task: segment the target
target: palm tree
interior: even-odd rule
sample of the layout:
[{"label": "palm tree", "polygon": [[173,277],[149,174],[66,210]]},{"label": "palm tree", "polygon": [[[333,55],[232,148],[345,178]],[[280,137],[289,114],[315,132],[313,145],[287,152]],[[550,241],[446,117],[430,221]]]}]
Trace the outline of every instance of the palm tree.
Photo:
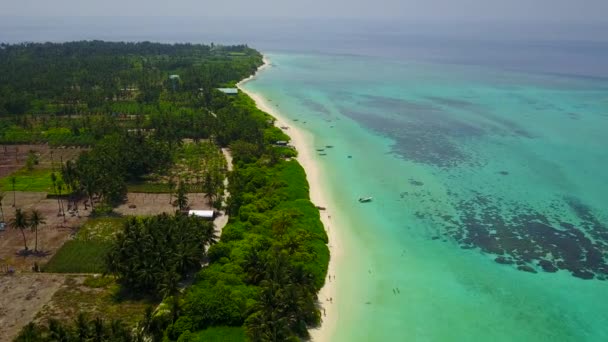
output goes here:
[{"label": "palm tree", "polygon": [[26,252],[28,251],[27,240],[25,234],[25,229],[28,228],[28,219],[26,213],[23,213],[19,207],[15,212],[15,216],[9,223],[10,226],[14,229],[18,229],[21,231],[23,238],[25,250]]},{"label": "palm tree", "polygon": [[214,180],[211,174],[211,172],[207,172],[204,179],[203,186],[203,191],[210,204],[212,204],[215,196],[216,188]]},{"label": "palm tree", "polygon": [[15,177],[14,175],[10,177],[11,185],[12,183],[13,199],[13,207],[15,207],[16,203],[16,194],[15,190],[16,182],[16,175]]},{"label": "palm tree", "polygon": [[90,332],[89,323],[85,315],[81,312],[77,317],[74,322],[74,324],[76,335],[79,341],[86,341],[89,336],[89,330]]},{"label": "palm tree", "polygon": [[42,340],[42,338],[40,330],[37,325],[31,322],[29,324],[24,327],[21,331],[19,335],[14,341],[21,342],[38,341]]},{"label": "palm tree", "polygon": [[93,322],[93,341],[96,342],[102,342],[104,339],[104,325],[103,321],[104,320],[97,316]]},{"label": "palm tree", "polygon": [[31,212],[29,221],[29,225],[31,228],[35,233],[35,247],[34,251],[37,252],[37,247],[38,237],[37,239],[38,231],[38,227],[42,224],[46,223],[46,222],[39,210],[33,209]]},{"label": "palm tree", "polygon": [[170,175],[169,178],[168,182],[170,198],[169,201],[170,204],[171,202],[171,198],[173,198],[173,192],[176,185],[174,180],[173,179],[172,175]]},{"label": "palm tree", "polygon": [[3,209],[2,202],[5,195],[3,194],[5,193],[0,192],[0,210],[1,218],[0,222],[4,222],[5,219]]},{"label": "palm tree", "polygon": [[142,319],[138,324],[139,327],[144,335],[146,335],[151,332],[151,329],[152,325],[154,308],[151,306],[147,306]]},{"label": "palm tree", "polygon": [[179,285],[180,275],[175,270],[171,269],[163,273],[159,286],[158,293],[165,298],[177,294],[179,290]]},{"label": "palm tree", "polygon": [[68,341],[70,336],[69,337],[69,333],[66,329],[57,319],[53,318],[52,318],[50,319],[49,320],[49,340],[54,341]]},{"label": "palm tree", "polygon": [[175,294],[171,296],[170,303],[170,308],[173,324],[177,320],[180,314],[181,310],[181,305],[179,297],[179,292],[175,292]]},{"label": "palm tree", "polygon": [[61,205],[61,210],[64,221],[64,224],[66,221],[65,209],[63,203],[60,198],[62,194],[63,188],[64,190],[64,185],[65,183],[60,179],[58,180],[57,181],[57,188],[59,197],[58,199]]},{"label": "palm tree", "polygon": [[176,197],[176,199],[173,206],[177,206],[180,210],[184,210],[188,205],[188,199],[186,191],[186,187],[184,181],[181,181],[177,190]]},{"label": "palm tree", "polygon": [[284,341],[289,339],[290,333],[289,325],[293,318],[285,312],[282,306],[282,297],[279,284],[272,281],[264,282],[261,294],[254,308],[255,312],[245,321],[245,327],[248,334],[252,341]]},{"label": "palm tree", "polygon": [[[54,172],[52,172],[50,178],[51,176],[52,185],[54,194],[57,195],[57,178]],[[61,205],[59,196],[57,196],[58,210],[59,213],[61,213]]]}]

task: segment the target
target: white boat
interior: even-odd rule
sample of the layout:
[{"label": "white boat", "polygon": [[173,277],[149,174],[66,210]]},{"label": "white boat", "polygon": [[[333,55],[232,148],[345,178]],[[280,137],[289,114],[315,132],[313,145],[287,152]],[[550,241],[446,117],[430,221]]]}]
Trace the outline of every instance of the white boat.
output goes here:
[{"label": "white boat", "polygon": [[372,197],[361,197],[357,200],[362,203],[370,202],[372,201]]}]

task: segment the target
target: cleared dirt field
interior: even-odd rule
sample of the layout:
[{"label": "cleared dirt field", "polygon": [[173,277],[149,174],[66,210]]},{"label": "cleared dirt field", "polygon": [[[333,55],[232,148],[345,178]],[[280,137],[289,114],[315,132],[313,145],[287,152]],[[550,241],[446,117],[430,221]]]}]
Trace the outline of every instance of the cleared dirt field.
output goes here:
[{"label": "cleared dirt field", "polygon": [[39,163],[33,168],[38,169],[50,169],[54,167],[59,168],[61,160],[65,161],[74,159],[85,149],[74,147],[65,147],[51,148],[47,145],[0,145],[0,178],[4,177],[17,170],[25,166],[29,151],[33,151],[39,156]]},{"label": "cleared dirt field", "polygon": [[[46,199],[46,193],[32,192],[15,192],[16,207],[28,212],[32,209],[38,209],[47,222],[38,228],[38,250],[44,252],[37,255],[22,256],[20,252],[24,249],[23,237],[21,231],[7,227],[5,231],[0,232],[0,263],[14,267],[16,271],[31,271],[34,263],[42,265],[48,261],[78,227],[84,223],[89,215],[89,211],[85,211],[83,206],[80,206],[80,217],[66,213],[66,223],[62,216],[58,216],[58,204],[56,199]],[[13,200],[13,193],[8,191],[2,203],[2,207],[7,223],[13,218],[15,210],[12,206]],[[26,229],[25,235],[29,249],[33,251],[35,243],[34,233]]]},{"label": "cleared dirt field", "polygon": [[61,287],[64,282],[65,276],[61,275],[34,273],[29,274],[0,275],[0,342],[11,341],[18,334],[22,327],[34,319],[36,315],[51,299],[57,290]]},{"label": "cleared dirt field", "polygon": [[[171,203],[174,199],[169,194],[143,193],[128,193],[126,202],[113,210],[119,214],[126,215],[138,216],[155,215],[162,213],[175,213],[176,209]],[[188,196],[188,202],[190,209],[203,209],[201,210],[211,209],[207,199],[205,198],[203,193],[190,193]]]}]

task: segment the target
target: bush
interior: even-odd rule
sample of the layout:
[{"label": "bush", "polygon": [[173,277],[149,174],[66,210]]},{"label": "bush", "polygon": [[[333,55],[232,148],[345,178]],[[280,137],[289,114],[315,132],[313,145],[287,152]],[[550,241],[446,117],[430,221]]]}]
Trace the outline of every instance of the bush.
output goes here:
[{"label": "bush", "polygon": [[226,244],[222,242],[219,243],[211,246],[208,251],[208,255],[210,262],[215,262],[221,259],[222,258],[229,258],[231,250],[230,247]]},{"label": "bush", "polygon": [[197,287],[187,294],[186,300],[187,306],[186,310],[194,326],[199,329],[202,329],[212,325],[222,325],[237,326],[243,324],[247,309],[245,292],[240,291],[238,287],[228,286],[219,283],[209,287]]},{"label": "bush", "polygon": [[200,331],[195,334],[195,341],[214,342],[243,342],[247,341],[243,327],[227,327],[221,326],[219,327],[211,327],[204,330]]},{"label": "bush", "polygon": [[170,325],[167,329],[167,334],[170,339],[175,340],[182,341],[183,337],[185,339],[184,335],[187,331],[188,335],[188,338],[191,338],[190,330],[194,330],[194,326],[189,316],[182,316],[174,323]]}]

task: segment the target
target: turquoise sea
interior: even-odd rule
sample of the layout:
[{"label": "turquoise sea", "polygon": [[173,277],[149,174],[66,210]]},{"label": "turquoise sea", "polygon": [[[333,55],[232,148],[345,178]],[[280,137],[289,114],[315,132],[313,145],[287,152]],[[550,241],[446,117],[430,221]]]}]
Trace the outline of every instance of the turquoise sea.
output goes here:
[{"label": "turquoise sea", "polygon": [[[244,86],[267,97],[293,125],[307,131],[326,155],[315,155],[330,197],[325,205],[332,211],[332,227],[344,252],[335,275],[338,289],[332,305],[337,306],[337,326],[329,341],[608,341],[608,127],[608,45],[605,25],[566,25],[562,22],[507,25],[500,24],[425,25],[328,19],[318,20],[177,17],[173,18],[119,17],[5,17],[0,20],[0,42],[89,40],[93,39],[137,41],[243,43],[268,52],[274,66]],[[366,194],[375,198],[372,203],[359,204],[357,198]]]},{"label": "turquoise sea", "polygon": [[[330,341],[608,341],[608,79],[503,70],[490,65],[427,63],[399,58],[281,52],[267,54],[273,65],[244,87],[265,97],[294,125],[310,133],[314,140],[315,156],[323,175],[322,184],[330,195],[328,202],[344,254],[336,272],[338,322]],[[362,204],[356,199],[364,195],[373,196],[373,202]]]}]

